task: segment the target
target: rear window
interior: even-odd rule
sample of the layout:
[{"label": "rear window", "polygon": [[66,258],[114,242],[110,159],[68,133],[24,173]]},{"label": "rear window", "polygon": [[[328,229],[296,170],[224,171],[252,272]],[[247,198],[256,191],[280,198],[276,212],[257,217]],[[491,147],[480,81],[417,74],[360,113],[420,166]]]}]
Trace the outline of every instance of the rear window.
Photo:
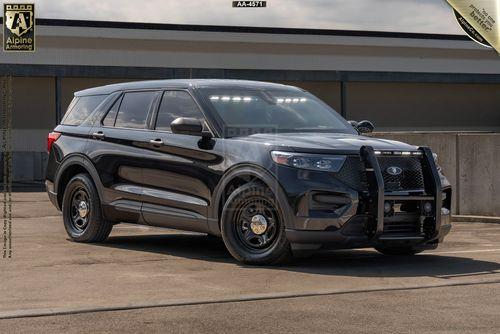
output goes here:
[{"label": "rear window", "polygon": [[87,96],[75,97],[71,103],[64,117],[61,122],[61,124],[66,125],[80,125],[85,121],[101,102],[105,99],[107,95],[94,95],[92,96]]},{"label": "rear window", "polygon": [[114,124],[116,127],[133,128],[146,128],[147,119],[148,113],[158,92],[154,91],[148,91],[144,92],[133,92],[125,93],[121,102]]}]

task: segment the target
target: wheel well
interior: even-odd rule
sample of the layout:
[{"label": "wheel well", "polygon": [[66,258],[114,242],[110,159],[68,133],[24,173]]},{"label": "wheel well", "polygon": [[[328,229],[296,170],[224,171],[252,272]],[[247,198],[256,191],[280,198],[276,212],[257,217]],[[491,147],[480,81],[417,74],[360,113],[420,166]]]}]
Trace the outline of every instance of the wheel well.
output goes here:
[{"label": "wheel well", "polygon": [[77,164],[73,164],[65,169],[61,175],[59,179],[57,193],[57,198],[59,206],[62,207],[62,200],[64,193],[64,191],[69,181],[76,175],[81,173],[85,173],[89,174],[89,173],[86,168],[81,165]]},{"label": "wheel well", "polygon": [[251,182],[259,182],[265,184],[262,180],[257,177],[253,175],[239,175],[231,180],[224,188],[221,195],[221,198],[219,202],[218,213],[218,217],[221,217],[222,210],[227,200],[233,191],[242,186]]}]

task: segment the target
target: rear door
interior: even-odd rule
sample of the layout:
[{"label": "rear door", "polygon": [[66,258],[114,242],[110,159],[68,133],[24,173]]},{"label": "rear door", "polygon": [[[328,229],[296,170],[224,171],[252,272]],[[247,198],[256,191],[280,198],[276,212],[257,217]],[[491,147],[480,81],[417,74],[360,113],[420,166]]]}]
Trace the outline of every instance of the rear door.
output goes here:
[{"label": "rear door", "polygon": [[103,201],[107,216],[115,220],[126,222],[142,222],[141,213],[142,197],[143,165],[147,163],[149,132],[147,128],[150,122],[150,118],[160,96],[160,91],[146,90],[144,91],[128,91],[123,93],[111,107],[100,123],[92,129],[89,145],[89,155],[101,178],[103,186]]},{"label": "rear door", "polygon": [[153,153],[148,156],[148,165],[144,168],[143,216],[147,224],[203,232],[208,232],[207,211],[211,195],[211,190],[214,186],[217,172],[209,167],[220,163],[220,157],[214,154],[210,145],[204,145],[199,136],[172,134],[169,124],[178,117],[190,117],[200,119],[204,121],[204,117],[198,105],[187,90],[167,90],[162,93],[157,114],[152,118],[149,147]]}]

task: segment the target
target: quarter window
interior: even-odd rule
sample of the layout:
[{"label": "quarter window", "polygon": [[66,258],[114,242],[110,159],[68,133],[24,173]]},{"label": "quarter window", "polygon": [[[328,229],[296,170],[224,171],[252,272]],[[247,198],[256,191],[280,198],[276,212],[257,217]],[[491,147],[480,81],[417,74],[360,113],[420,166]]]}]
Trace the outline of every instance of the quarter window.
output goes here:
[{"label": "quarter window", "polygon": [[139,128],[141,129],[146,128],[148,112],[150,110],[157,92],[148,91],[146,92],[129,92],[124,94],[116,119],[115,124],[116,127],[133,128]]},{"label": "quarter window", "polygon": [[103,125],[105,126],[109,126],[113,127],[115,124],[115,122],[118,110],[119,107],[122,99],[122,97],[120,97],[113,105],[111,109],[108,112],[102,122]]},{"label": "quarter window", "polygon": [[66,113],[61,122],[61,124],[66,125],[79,125],[83,123],[90,115],[96,108],[108,95],[94,95],[92,96],[87,96],[75,97],[71,103]]},{"label": "quarter window", "polygon": [[171,122],[180,117],[193,118],[199,119],[203,122],[203,115],[190,94],[184,91],[165,91],[162,98],[157,117],[155,129],[170,131],[170,126]]}]

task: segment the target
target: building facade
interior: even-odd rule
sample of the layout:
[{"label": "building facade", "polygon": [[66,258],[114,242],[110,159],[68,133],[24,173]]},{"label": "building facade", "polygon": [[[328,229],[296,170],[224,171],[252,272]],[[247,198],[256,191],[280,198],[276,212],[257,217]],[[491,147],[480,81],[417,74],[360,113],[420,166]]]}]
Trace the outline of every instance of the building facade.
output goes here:
[{"label": "building facade", "polygon": [[14,171],[14,182],[42,181],[46,157],[46,136],[61,118],[75,91],[104,84],[135,80],[179,78],[225,78],[270,81],[300,86],[323,99],[346,118],[355,120],[368,119],[374,122],[378,131],[465,131],[500,132],[500,58],[493,50],[481,47],[464,36],[452,35],[296,29],[205,26],[37,19],[36,49],[34,53],[0,53],[0,76],[12,76],[12,143]]}]

